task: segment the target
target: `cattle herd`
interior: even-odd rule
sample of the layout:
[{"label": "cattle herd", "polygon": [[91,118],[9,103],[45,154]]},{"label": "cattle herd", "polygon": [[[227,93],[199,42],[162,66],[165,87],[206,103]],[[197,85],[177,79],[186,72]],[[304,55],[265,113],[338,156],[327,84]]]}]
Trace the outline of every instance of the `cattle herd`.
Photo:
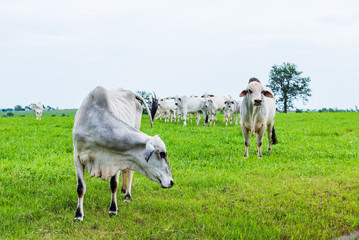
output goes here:
[{"label": "cattle herd", "polygon": [[[116,197],[119,181],[120,170],[122,174],[122,187],[121,192],[125,194],[125,200],[132,200],[131,187],[133,171],[137,171],[148,178],[158,183],[164,188],[171,188],[174,184],[171,173],[165,144],[158,135],[152,137],[140,131],[142,112],[141,102],[145,105],[147,112],[150,112],[149,117],[152,128],[152,119],[162,119],[166,122],[176,122],[183,121],[183,125],[187,127],[187,120],[196,119],[197,127],[203,114],[204,125],[215,126],[218,111],[224,111],[224,121],[227,127],[229,121],[232,125],[234,116],[236,125],[239,121],[244,138],[245,149],[244,158],[249,156],[248,150],[250,145],[250,131],[253,138],[257,134],[257,156],[262,157],[261,147],[266,129],[268,137],[268,151],[271,151],[271,144],[277,144],[276,135],[274,129],[274,122],[276,110],[274,95],[270,88],[264,87],[258,79],[251,77],[246,88],[238,94],[244,99],[240,102],[233,99],[228,95],[213,95],[206,93],[200,97],[194,96],[177,96],[159,99],[155,97],[150,98],[151,111],[142,97],[130,91],[119,88],[118,89],[108,90],[102,87],[98,87],[91,91],[84,100],[77,112],[75,117],[73,131],[73,141],[74,149],[73,154],[77,178],[78,205],[74,221],[84,221],[83,200],[86,190],[86,185],[84,179],[84,170],[88,171],[91,177],[100,177],[104,180],[110,179],[111,199],[109,216],[117,215],[118,210]],[[41,119],[43,104],[39,103],[28,106],[36,111],[36,118]]]},{"label": "cattle herd", "polygon": [[233,118],[235,115],[235,125],[240,120],[241,129],[245,139],[245,157],[249,156],[248,150],[250,143],[249,130],[252,136],[257,135],[257,153],[260,158],[262,156],[261,149],[264,134],[266,129],[269,141],[267,151],[271,151],[271,142],[276,145],[277,141],[274,128],[274,121],[276,110],[274,95],[271,89],[263,86],[257,78],[250,78],[247,88],[242,91],[239,96],[244,98],[242,102],[232,99],[230,95],[213,95],[205,93],[200,97],[193,95],[189,97],[185,96],[178,96],[163,98],[159,100],[152,96],[149,98],[152,109],[151,114],[154,119],[164,119],[165,122],[178,122],[183,121],[183,125],[187,127],[187,120],[195,117],[197,126],[198,126],[202,115],[204,120],[204,125],[215,126],[217,113],[223,111],[224,117],[223,121],[227,126],[229,121],[233,125]]}]

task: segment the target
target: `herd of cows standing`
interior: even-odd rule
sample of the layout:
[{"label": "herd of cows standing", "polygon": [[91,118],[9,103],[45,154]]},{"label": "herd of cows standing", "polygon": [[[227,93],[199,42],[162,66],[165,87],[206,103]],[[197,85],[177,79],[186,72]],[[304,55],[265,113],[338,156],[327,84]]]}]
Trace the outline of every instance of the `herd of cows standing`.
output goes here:
[{"label": "herd of cows standing", "polygon": [[261,158],[261,147],[266,128],[269,141],[268,150],[271,151],[271,142],[276,145],[277,141],[274,126],[274,121],[276,110],[274,95],[271,89],[263,86],[257,78],[251,78],[246,89],[241,92],[239,96],[244,98],[242,102],[232,99],[230,95],[212,95],[205,93],[200,97],[192,95],[191,97],[183,96],[170,97],[159,100],[150,96],[150,105],[158,111],[152,109],[151,115],[155,119],[160,119],[164,118],[165,123],[171,121],[178,122],[182,119],[184,126],[187,126],[187,119],[192,120],[194,116],[198,127],[201,117],[203,113],[204,125],[215,126],[217,113],[223,111],[224,117],[223,121],[228,125],[228,122],[233,123],[233,117],[235,114],[235,124],[238,124],[239,114],[240,116],[240,123],[245,140],[245,157],[249,156],[248,150],[250,143],[249,130],[252,136],[257,135],[257,154]]},{"label": "herd of cows standing", "polygon": [[[196,116],[198,126],[203,113],[204,122],[214,126],[216,121],[216,114],[223,109],[226,125],[229,121],[233,122],[233,114],[236,114],[236,124],[240,115],[240,124],[244,138],[245,148],[244,158],[249,156],[248,150],[250,145],[250,131],[253,138],[257,134],[257,153],[258,157],[262,156],[261,148],[264,134],[267,128],[268,141],[268,151],[272,150],[270,145],[278,143],[274,129],[274,122],[276,110],[274,95],[270,88],[264,87],[258,79],[251,77],[247,86],[239,95],[243,98],[242,102],[235,101],[228,95],[222,95],[216,96],[205,94],[201,97],[193,96],[189,98],[185,96],[163,99],[151,99],[151,111],[141,96],[130,91],[121,88],[109,90],[102,87],[98,87],[91,91],[84,100],[77,112],[75,117],[73,131],[73,140],[74,150],[73,154],[77,178],[78,204],[74,221],[84,221],[83,200],[86,190],[86,185],[84,179],[84,170],[88,171],[91,177],[100,177],[104,180],[110,179],[111,199],[109,216],[117,215],[118,210],[116,197],[119,181],[120,171],[122,175],[122,187],[121,192],[125,194],[125,200],[132,200],[131,191],[132,178],[134,170],[158,183],[164,188],[171,188],[174,184],[170,169],[166,147],[164,143],[158,135],[150,136],[140,131],[142,115],[142,106],[138,100],[144,104],[149,113],[149,118],[152,128],[152,118],[164,118],[166,122],[183,120],[183,125],[187,126],[187,116]],[[42,106],[34,104],[31,108],[35,109],[38,120],[38,109],[42,110]]]}]

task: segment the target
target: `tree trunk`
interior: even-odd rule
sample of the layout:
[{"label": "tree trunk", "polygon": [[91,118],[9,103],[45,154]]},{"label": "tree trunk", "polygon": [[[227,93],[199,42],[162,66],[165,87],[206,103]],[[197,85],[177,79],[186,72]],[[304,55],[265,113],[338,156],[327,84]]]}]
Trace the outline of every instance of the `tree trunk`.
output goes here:
[{"label": "tree trunk", "polygon": [[284,96],[284,113],[287,113],[287,98],[288,97]]}]

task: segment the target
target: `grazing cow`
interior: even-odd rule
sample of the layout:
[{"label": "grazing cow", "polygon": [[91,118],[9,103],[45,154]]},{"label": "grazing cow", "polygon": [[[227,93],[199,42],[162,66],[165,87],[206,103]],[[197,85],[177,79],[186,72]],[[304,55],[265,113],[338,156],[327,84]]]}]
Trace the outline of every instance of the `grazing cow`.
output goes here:
[{"label": "grazing cow", "polygon": [[[78,204],[76,213],[75,220],[83,221],[84,216],[83,207],[83,198],[86,191],[86,185],[84,179],[84,170],[85,168],[91,177],[101,177],[104,181],[110,178],[111,200],[109,215],[117,215],[118,211],[116,197],[118,185],[119,171],[125,171],[123,175],[123,180],[127,177],[129,181],[123,183],[122,190],[126,190],[126,194],[125,198],[131,199],[130,190],[133,169],[154,181],[160,183],[163,188],[169,188],[173,186],[173,181],[170,169],[165,145],[158,135],[151,137],[139,130],[141,122],[142,110],[141,104],[136,99],[145,103],[142,97],[130,91],[121,89],[107,90],[102,87],[97,87],[89,93],[76,113],[73,131],[74,157],[77,179]],[[149,114],[150,121],[152,127],[152,121]],[[149,112],[148,106],[145,104],[148,112]]]},{"label": "grazing cow", "polygon": [[241,92],[240,97],[244,97],[240,109],[240,123],[244,137],[245,141],[245,152],[244,157],[249,157],[248,149],[250,145],[250,140],[249,131],[251,131],[252,138],[257,133],[257,152],[258,158],[262,156],[261,150],[262,142],[266,127],[267,127],[268,141],[269,141],[267,150],[270,151],[271,149],[271,139],[273,144],[277,143],[274,127],[274,123],[276,108],[275,104],[274,95],[270,89],[263,86],[257,78],[251,78],[248,85],[246,89]]},{"label": "grazing cow", "polygon": [[180,97],[176,96],[175,99],[175,104],[181,112],[182,114],[182,118],[184,122],[183,125],[187,127],[187,115],[193,113],[197,114],[197,125],[198,127],[201,117],[201,113],[203,113],[204,120],[205,118],[206,120],[207,110],[206,112],[205,100],[202,98],[189,98],[185,96]]},{"label": "grazing cow", "polygon": [[238,101],[231,99],[226,101],[225,102],[225,106],[223,110],[224,114],[224,118],[226,122],[226,127],[228,124],[228,122],[229,120],[232,125],[233,123],[233,116],[235,113],[235,122],[236,126],[238,123],[238,116],[240,112],[240,102],[236,102]]},{"label": "grazing cow", "polygon": [[40,102],[36,103],[32,103],[28,106],[29,108],[34,110],[36,114],[36,118],[37,120],[41,120],[41,118],[44,106],[42,106],[44,105]]}]

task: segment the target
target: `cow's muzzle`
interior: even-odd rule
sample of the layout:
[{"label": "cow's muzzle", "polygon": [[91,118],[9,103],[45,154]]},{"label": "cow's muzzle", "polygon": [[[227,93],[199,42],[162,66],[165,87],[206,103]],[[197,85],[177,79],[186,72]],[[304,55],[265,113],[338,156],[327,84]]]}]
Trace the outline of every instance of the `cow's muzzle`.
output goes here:
[{"label": "cow's muzzle", "polygon": [[262,104],[262,100],[258,99],[254,100],[254,105],[256,106],[260,106]]}]

